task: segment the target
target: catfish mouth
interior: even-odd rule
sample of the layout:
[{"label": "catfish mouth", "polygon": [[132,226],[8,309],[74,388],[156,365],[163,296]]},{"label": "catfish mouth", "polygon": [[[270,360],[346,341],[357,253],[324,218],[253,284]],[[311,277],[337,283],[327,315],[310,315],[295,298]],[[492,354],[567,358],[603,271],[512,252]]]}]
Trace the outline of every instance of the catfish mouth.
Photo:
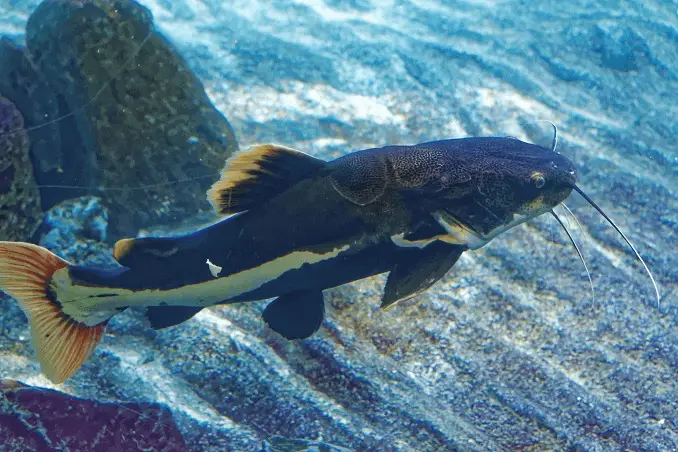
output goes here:
[{"label": "catfish mouth", "polygon": [[496,227],[487,233],[481,233],[446,210],[439,210],[432,213],[436,220],[456,242],[466,245],[470,249],[474,250],[482,247],[488,243],[494,238],[510,229],[538,216],[551,211],[553,207],[545,206],[526,213],[517,213],[513,215],[513,219]]}]

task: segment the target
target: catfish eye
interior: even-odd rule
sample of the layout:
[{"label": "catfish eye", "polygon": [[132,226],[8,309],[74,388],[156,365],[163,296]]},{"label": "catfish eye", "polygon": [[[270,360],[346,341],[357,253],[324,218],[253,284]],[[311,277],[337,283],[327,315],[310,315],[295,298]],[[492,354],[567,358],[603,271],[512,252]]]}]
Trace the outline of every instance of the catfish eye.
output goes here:
[{"label": "catfish eye", "polygon": [[543,187],[544,186],[546,181],[544,177],[541,173],[534,173],[531,177],[532,182],[534,183],[535,187],[539,189]]}]

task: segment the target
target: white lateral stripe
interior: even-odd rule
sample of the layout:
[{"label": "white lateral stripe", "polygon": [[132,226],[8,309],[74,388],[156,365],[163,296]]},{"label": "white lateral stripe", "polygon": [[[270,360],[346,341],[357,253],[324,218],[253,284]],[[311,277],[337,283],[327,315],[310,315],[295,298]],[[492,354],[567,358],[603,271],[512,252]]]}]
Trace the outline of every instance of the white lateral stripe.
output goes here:
[{"label": "white lateral stripe", "polygon": [[296,251],[260,265],[234,274],[198,284],[184,286],[166,291],[150,290],[136,292],[133,297],[134,304],[147,305],[163,302],[172,305],[210,306],[214,304],[254,290],[259,288],[268,282],[278,278],[288,271],[299,269],[303,264],[315,264],[335,257],[349,248],[349,244],[322,254],[309,251]]},{"label": "white lateral stripe", "polygon": [[[116,288],[76,286],[70,281],[62,281],[57,286],[57,298],[63,305],[65,311],[75,318],[82,319],[93,316],[98,312],[128,306],[143,306],[174,305],[207,307],[257,289],[266,283],[280,277],[288,271],[299,269],[303,264],[313,264],[332,259],[348,249],[348,244],[323,253],[308,251],[296,251],[241,272],[196,284],[188,285],[168,290],[151,289],[138,291]],[[96,295],[107,291],[118,293],[118,296],[96,298]]]}]

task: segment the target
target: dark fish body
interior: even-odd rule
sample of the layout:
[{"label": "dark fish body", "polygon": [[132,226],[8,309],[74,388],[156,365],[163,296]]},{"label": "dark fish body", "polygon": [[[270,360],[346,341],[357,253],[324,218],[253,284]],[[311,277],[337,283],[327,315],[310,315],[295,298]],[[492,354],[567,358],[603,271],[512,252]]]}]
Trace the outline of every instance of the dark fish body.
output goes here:
[{"label": "dark fish body", "polygon": [[[508,138],[476,138],[439,141],[415,146],[394,146],[357,152],[328,163],[324,168],[264,201],[256,208],[225,219],[213,225],[182,237],[138,239],[135,245],[147,249],[121,263],[132,268],[143,266],[143,273],[126,272],[121,283],[123,287],[168,289],[213,280],[205,259],[222,268],[219,277],[226,277],[301,250],[317,251],[343,246],[351,246],[337,258],[323,264],[323,270],[313,266],[299,270],[278,285],[268,284],[272,291],[254,293],[255,299],[268,298],[285,293],[278,290],[324,289],[386,271],[391,267],[399,254],[410,257],[412,249],[395,245],[391,237],[414,232],[428,225],[438,233],[446,232],[431,218],[431,212],[441,209],[453,211],[467,223],[474,223],[485,234],[512,220],[518,203],[524,202],[510,184],[505,191],[513,196],[510,200],[497,188],[497,177],[512,171],[512,152],[527,161],[542,162],[545,158],[564,162],[562,170],[573,171],[573,166],[563,157],[544,148]],[[339,193],[332,184],[332,176],[346,167],[348,159],[355,161],[356,173],[371,172],[370,160],[391,158],[393,166],[406,167],[410,172],[397,174],[399,184],[381,194],[380,198],[365,205],[356,204]],[[495,165],[492,172],[483,172],[483,164],[493,157],[503,166]],[[347,267],[328,274],[324,268],[327,264]],[[478,191],[479,187],[490,192],[484,196]],[[372,265],[357,265],[366,260]],[[443,175],[449,178],[447,182],[441,182]],[[243,295],[235,301],[248,299]]]},{"label": "dark fish body", "polygon": [[445,275],[465,250],[479,248],[501,232],[550,210],[568,196],[577,178],[571,161],[551,150],[510,138],[472,138],[425,143],[413,146],[393,146],[356,152],[327,163],[297,151],[269,144],[233,156],[208,195],[218,213],[229,216],[214,224],[183,236],[120,240],[114,253],[122,268],[105,270],[73,266],[38,246],[8,242],[0,243],[0,289],[14,295],[31,320],[36,348],[45,373],[56,382],[65,379],[77,369],[98,342],[109,318],[130,306],[146,306],[152,327],[161,328],[183,322],[204,308],[213,305],[275,298],[264,311],[264,319],[270,327],[289,339],[309,337],[320,327],[324,312],[322,290],[389,271],[382,303],[383,308],[424,291]]},{"label": "dark fish body", "polygon": [[[323,176],[303,181],[254,210],[239,213],[190,234],[178,237],[138,239],[134,245],[145,249],[122,261],[132,269],[119,275],[119,286],[137,289],[170,289],[215,280],[205,260],[222,268],[217,278],[224,278],[294,253],[306,251],[319,253],[348,245],[350,249],[341,253],[342,257],[336,264],[349,263],[349,268],[328,273],[313,266],[300,268],[284,281],[270,281],[266,292],[256,294],[254,299],[269,298],[293,290],[308,288],[323,289],[374,274],[368,266],[358,270],[349,269],[363,260],[370,260],[370,253],[383,257],[371,260],[377,273],[384,272],[397,248],[390,239],[390,233],[404,232],[411,220],[405,211],[384,219],[383,206],[372,206],[368,209],[351,203],[334,190],[327,177]],[[73,273],[80,274],[91,283],[98,283],[97,274],[85,269],[72,269]],[[135,272],[135,268],[143,268],[143,272]],[[306,193],[314,193],[311,199]],[[348,272],[356,274],[344,276]]]}]

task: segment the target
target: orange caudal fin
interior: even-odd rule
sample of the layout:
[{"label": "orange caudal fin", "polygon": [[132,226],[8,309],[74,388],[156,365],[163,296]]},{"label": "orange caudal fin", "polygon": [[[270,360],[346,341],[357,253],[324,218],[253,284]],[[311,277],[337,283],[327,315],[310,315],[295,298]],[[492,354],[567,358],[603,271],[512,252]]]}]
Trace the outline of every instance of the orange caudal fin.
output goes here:
[{"label": "orange caudal fin", "polygon": [[33,244],[16,242],[0,242],[0,291],[4,292],[16,299],[29,321],[33,342],[42,371],[53,383],[59,383],[70,377],[82,364],[92,352],[104,334],[105,324],[90,326],[74,320],[64,313],[50,286],[54,273],[69,266],[67,262],[44,248]]}]

